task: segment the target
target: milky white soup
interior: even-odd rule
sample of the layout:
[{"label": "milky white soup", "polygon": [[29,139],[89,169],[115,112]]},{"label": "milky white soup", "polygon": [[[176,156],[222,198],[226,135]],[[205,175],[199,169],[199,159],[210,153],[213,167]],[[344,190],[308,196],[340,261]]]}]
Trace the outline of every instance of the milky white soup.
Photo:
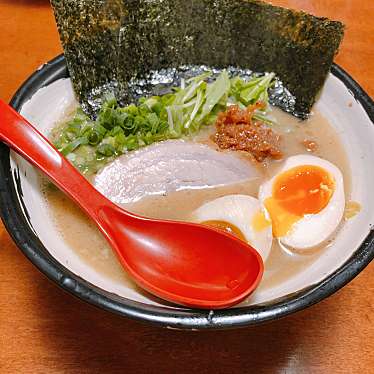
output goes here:
[{"label": "milky white soup", "polygon": [[[81,258],[85,262],[114,281],[124,283],[129,287],[136,288],[116,259],[109,246],[93,223],[87,218],[83,212],[62,193],[51,185],[47,185],[44,190],[45,197],[50,207],[50,214],[68,246],[72,248]],[[232,152],[237,154],[239,163],[245,158],[249,168],[256,168],[259,177],[236,182],[229,185],[206,188],[202,187],[166,193],[141,198],[135,202],[122,204],[124,208],[134,213],[154,218],[181,220],[189,220],[193,211],[208,201],[230,194],[246,194],[257,198],[259,186],[266,180],[273,176],[283,160],[276,161],[272,160],[259,164],[238,152]],[[336,165],[343,174],[346,198],[349,202],[350,188],[350,172],[344,150],[335,131],[317,111],[306,121],[301,121],[275,108],[273,114],[277,121],[274,130],[282,135],[281,144],[284,159],[293,155],[309,153],[329,161]],[[305,251],[298,251],[283,247],[274,239],[270,254],[265,264],[265,273],[259,288],[264,290],[280,284],[289,278],[301,272],[314,262],[324,251],[328,250],[329,244],[333,241],[333,237],[322,246]],[[217,147],[210,141],[210,136],[215,129],[212,125],[212,129],[201,132],[194,141]]]}]

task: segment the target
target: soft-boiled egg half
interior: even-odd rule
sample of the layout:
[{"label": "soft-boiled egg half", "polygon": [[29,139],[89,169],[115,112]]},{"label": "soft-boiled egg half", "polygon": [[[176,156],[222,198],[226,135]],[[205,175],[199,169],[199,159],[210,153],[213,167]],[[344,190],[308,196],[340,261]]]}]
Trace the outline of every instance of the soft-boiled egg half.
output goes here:
[{"label": "soft-boiled egg half", "polygon": [[209,225],[226,231],[249,243],[255,249],[259,252],[264,262],[267,258],[270,252],[272,245],[272,232],[271,223],[266,216],[266,212],[262,207],[258,199],[245,195],[227,195],[206,203],[193,212],[192,219],[195,222]]},{"label": "soft-boiled egg half", "polygon": [[297,155],[288,158],[274,177],[260,186],[259,199],[265,207],[272,221],[273,235],[284,245],[297,249],[305,249],[317,246],[325,241],[334,233],[342,219],[345,207],[345,198],[343,178],[339,169],[330,162],[311,155]]}]

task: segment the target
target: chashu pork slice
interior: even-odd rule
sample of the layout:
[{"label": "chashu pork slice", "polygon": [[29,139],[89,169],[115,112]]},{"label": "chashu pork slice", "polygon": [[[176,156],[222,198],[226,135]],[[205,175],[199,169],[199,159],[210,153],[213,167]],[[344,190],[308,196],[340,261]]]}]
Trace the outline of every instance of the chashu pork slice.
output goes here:
[{"label": "chashu pork slice", "polygon": [[94,182],[95,187],[108,198],[118,204],[133,203],[146,196],[164,194],[185,189],[192,189],[213,187],[227,185],[257,178],[259,174],[255,167],[248,161],[241,158],[232,153],[217,151],[206,145],[190,141],[176,140],[169,140],[150,145],[139,150],[121,156],[105,167],[96,176]]}]

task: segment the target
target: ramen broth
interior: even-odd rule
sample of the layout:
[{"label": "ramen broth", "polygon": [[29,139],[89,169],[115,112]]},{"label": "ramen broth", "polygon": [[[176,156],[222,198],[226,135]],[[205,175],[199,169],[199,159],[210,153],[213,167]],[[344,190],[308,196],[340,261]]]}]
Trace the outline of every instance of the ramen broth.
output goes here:
[{"label": "ramen broth", "polygon": [[[116,281],[125,283],[130,287],[136,287],[123,270],[109,246],[96,227],[77,206],[56,188],[49,187],[44,190],[50,213],[66,244],[75,251],[83,261],[104,275]],[[305,140],[317,143],[317,149],[312,153],[333,163],[341,170],[344,177],[346,200],[349,201],[350,185],[350,173],[345,153],[337,133],[322,115],[316,112],[306,121],[301,121],[275,108],[273,114],[277,121],[274,130],[282,135],[281,146],[283,154],[283,159],[292,155],[308,153],[304,144]],[[227,186],[201,189],[190,189],[157,196],[146,197],[134,203],[124,205],[125,209],[135,213],[154,218],[182,220],[188,220],[192,212],[201,205],[216,198],[230,194],[245,194],[257,197],[258,189],[261,183],[275,173],[281,162],[272,160],[260,166],[261,177],[253,181],[239,183]],[[265,273],[259,289],[264,289],[278,285],[293,276],[301,272],[316,260],[330,243],[325,243],[323,247],[315,248],[311,250],[297,251],[281,247],[277,240],[273,240],[271,253],[265,264]],[[202,142],[209,143],[209,130],[198,135],[195,140]]]}]

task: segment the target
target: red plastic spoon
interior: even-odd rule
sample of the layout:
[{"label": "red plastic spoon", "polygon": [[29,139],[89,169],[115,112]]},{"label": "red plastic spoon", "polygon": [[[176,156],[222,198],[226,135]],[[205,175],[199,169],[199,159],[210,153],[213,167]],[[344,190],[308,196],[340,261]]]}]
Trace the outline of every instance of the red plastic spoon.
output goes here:
[{"label": "red plastic spoon", "polygon": [[263,263],[259,254],[247,244],[224,232],[200,225],[189,223],[150,219],[134,215],[117,206],[102,195],[30,124],[9,106],[0,100],[0,139],[22,156],[45,173],[56,185],[73,199],[95,222],[117,254],[122,265],[141,287],[163,299],[190,307],[207,308],[222,308],[231,306],[243,300],[258,286],[263,273]]}]

